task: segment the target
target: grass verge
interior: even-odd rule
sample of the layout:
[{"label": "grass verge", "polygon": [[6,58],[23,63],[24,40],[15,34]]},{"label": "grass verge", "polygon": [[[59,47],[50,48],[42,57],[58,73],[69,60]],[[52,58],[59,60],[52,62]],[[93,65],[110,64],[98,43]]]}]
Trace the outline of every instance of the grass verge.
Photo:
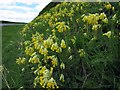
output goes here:
[{"label": "grass verge", "polygon": [[18,42],[20,39],[19,32],[22,28],[25,25],[17,25],[13,26],[3,26],[2,29],[2,62],[4,69],[3,76],[2,87],[5,88],[17,88],[22,86],[22,83],[21,72],[19,68],[21,67],[17,65],[15,61],[17,56],[18,56],[19,50],[18,51],[19,45],[18,47]]}]

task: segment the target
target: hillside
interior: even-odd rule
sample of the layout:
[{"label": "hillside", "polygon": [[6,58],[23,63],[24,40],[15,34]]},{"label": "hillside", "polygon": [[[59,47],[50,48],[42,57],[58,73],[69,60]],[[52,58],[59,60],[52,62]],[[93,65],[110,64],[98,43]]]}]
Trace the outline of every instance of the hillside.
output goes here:
[{"label": "hillside", "polygon": [[[120,88],[120,77],[119,72],[120,74],[119,55],[120,51],[118,49],[120,45],[119,35],[120,35],[119,28],[120,30],[120,3],[114,2],[96,2],[92,3],[88,2],[63,2],[59,3],[52,3],[47,6],[48,8],[44,9],[33,21],[29,23],[22,29],[20,33],[22,38],[20,42],[21,50],[19,57],[16,59],[16,63],[21,66],[25,69],[25,73],[26,73],[33,77],[29,79],[32,81],[29,83],[30,87],[39,88],[96,88],[103,88],[107,89],[112,88]],[[34,83],[31,86],[30,83]]]}]

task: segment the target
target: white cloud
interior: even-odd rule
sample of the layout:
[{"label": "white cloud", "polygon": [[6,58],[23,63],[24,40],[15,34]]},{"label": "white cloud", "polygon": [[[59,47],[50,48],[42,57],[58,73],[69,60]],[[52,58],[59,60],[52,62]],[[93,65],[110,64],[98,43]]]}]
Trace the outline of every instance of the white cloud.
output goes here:
[{"label": "white cloud", "polygon": [[[0,20],[17,21],[15,22],[29,22],[35,18],[44,7],[52,1],[53,0],[48,0],[44,1],[40,0],[7,0],[3,1],[5,0],[0,0],[0,14],[1,12],[0,16]],[[17,3],[22,3],[25,5],[23,6],[17,6],[16,2]],[[30,7],[26,5],[35,5],[34,7]],[[20,11],[24,11],[26,13],[24,13]]]},{"label": "white cloud", "polygon": [[16,11],[4,10],[0,10],[0,12],[3,14],[0,14],[0,20],[14,21],[17,22],[29,22],[35,18],[38,14],[37,12],[33,12],[19,13],[14,12]]},{"label": "white cloud", "polygon": [[38,0],[7,0],[3,1],[5,0],[0,0],[0,4],[13,4],[17,2],[17,3],[30,4],[38,4],[42,2],[42,3],[51,2],[53,0],[44,0],[46,1]]},{"label": "white cloud", "polygon": [[34,10],[32,8],[24,6],[20,6],[12,5],[0,5],[0,9],[8,10],[11,9],[16,9],[29,11]]}]

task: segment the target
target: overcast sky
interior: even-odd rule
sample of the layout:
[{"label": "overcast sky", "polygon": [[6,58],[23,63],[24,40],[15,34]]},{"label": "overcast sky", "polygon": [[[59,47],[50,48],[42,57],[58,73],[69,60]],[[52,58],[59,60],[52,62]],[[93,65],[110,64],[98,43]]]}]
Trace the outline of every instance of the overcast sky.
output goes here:
[{"label": "overcast sky", "polygon": [[52,0],[0,0],[0,21],[3,20],[9,21],[20,22],[29,22],[34,19],[45,6],[49,4]]}]

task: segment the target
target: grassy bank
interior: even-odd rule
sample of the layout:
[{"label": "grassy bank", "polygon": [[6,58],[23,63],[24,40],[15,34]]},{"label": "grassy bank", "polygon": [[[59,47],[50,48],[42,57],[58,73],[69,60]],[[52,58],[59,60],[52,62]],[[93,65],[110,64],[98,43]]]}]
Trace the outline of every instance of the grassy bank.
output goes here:
[{"label": "grassy bank", "polygon": [[20,39],[19,32],[22,28],[25,25],[17,25],[19,26],[15,25],[17,26],[3,26],[2,29],[2,61],[4,69],[3,77],[2,86],[4,88],[11,88],[20,87],[22,85],[21,72],[19,68],[20,68],[15,62],[15,60],[17,56],[19,51],[18,48],[18,40]]}]

